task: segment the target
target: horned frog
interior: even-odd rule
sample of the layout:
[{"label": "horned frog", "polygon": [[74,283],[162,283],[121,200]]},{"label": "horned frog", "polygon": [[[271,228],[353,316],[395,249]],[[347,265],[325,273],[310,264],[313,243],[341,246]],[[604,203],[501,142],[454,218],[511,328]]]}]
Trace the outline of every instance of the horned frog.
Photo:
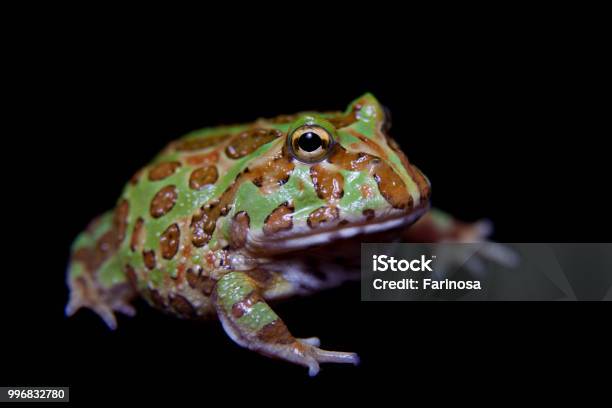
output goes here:
[{"label": "horned frog", "polygon": [[409,160],[387,133],[389,121],[381,104],[369,93],[352,102],[344,112],[319,113],[309,112],[258,120],[248,124],[214,127],[195,131],[169,144],[151,163],[136,173],[125,187],[114,209],[96,218],[74,242],[67,280],[71,294],[65,313],[70,316],[83,306],[96,311],[111,329],[116,329],[115,311],[134,316],[135,312],[129,301],[139,295],[155,308],[184,319],[218,318],[227,334],[239,345],[266,355],[306,366],[311,376],[319,372],[319,363],[359,363],[356,353],[321,350],[318,338],[295,338],[268,303],[337,286],[354,276],[360,241],[406,239],[435,241],[481,237],[481,224],[463,224],[441,213],[429,212],[430,182]]}]

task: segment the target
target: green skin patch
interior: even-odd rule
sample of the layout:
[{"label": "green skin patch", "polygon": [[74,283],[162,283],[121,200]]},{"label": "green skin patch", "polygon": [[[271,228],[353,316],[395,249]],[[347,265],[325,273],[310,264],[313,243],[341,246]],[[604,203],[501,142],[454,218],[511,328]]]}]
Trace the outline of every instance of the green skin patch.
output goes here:
[{"label": "green skin patch", "polygon": [[[246,275],[240,272],[232,272],[225,275],[217,284],[217,293],[220,300],[221,304],[227,315],[231,315],[232,307],[237,303],[246,299],[248,295],[256,289]],[[246,313],[234,321],[242,328],[254,332],[258,331],[268,324],[278,319],[276,313],[264,302],[258,302],[251,307]]]},{"label": "green skin patch", "polygon": [[301,220],[305,220],[310,212],[321,206],[325,205],[325,201],[319,199],[313,186],[310,176],[308,166],[301,164],[297,164],[288,182],[279,188],[275,193],[264,195],[260,191],[253,183],[246,183],[241,186],[237,194],[234,207],[231,213],[232,217],[235,213],[242,211],[247,211],[251,220],[251,229],[258,231],[262,229],[266,217],[276,208],[283,203],[287,202],[293,204],[295,208],[293,219],[296,221]]},{"label": "green skin patch", "polygon": [[279,318],[274,311],[264,302],[258,302],[245,315],[238,319],[236,321],[238,325],[252,332],[256,332],[260,330],[265,326],[273,322]]}]

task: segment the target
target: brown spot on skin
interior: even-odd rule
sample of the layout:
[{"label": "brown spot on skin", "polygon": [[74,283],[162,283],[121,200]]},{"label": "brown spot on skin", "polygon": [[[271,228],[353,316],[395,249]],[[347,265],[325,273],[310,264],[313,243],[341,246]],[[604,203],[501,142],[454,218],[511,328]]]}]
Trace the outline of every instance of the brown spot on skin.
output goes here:
[{"label": "brown spot on skin", "polygon": [[134,268],[131,265],[127,264],[125,268],[125,271],[128,282],[133,290],[136,291],[138,290],[138,282],[137,275]]},{"label": "brown spot on skin", "polygon": [[272,159],[267,161],[262,165],[258,167],[250,169],[249,173],[253,183],[265,193],[271,193],[278,187],[283,185],[288,181],[295,166],[286,154],[282,154]]},{"label": "brown spot on skin", "polygon": [[291,229],[293,225],[292,215],[294,211],[294,207],[285,202],[280,205],[269,214],[266,218],[264,222],[263,228],[264,234],[269,235],[277,233],[283,231]]},{"label": "brown spot on skin", "polygon": [[343,128],[349,126],[357,121],[357,111],[353,110],[347,114],[339,114],[335,116],[328,118],[328,121],[337,129]]},{"label": "brown spot on skin", "polygon": [[186,277],[187,281],[191,288],[195,289],[199,291],[205,295],[210,297],[212,293],[216,283],[216,281],[208,276],[203,275],[201,266],[187,269]]},{"label": "brown spot on skin", "polygon": [[96,251],[100,253],[105,253],[109,252],[115,248],[116,244],[116,233],[111,228],[101,236],[98,240],[96,244]]},{"label": "brown spot on skin", "polygon": [[188,268],[186,278],[187,276],[187,282],[193,289],[197,288],[198,284],[198,281],[202,272],[202,268],[199,266],[195,266],[192,268]]},{"label": "brown spot on skin", "polygon": [[181,163],[176,161],[171,162],[163,162],[156,165],[149,170],[148,177],[149,181],[157,181],[162,180],[172,175],[181,165]]},{"label": "brown spot on skin", "polygon": [[369,168],[374,165],[380,163],[380,159],[375,156],[361,152],[349,152],[338,144],[334,145],[333,150],[328,159],[329,162],[335,164],[343,169],[351,171],[362,171]]},{"label": "brown spot on skin", "polygon": [[156,266],[156,259],[155,252],[152,250],[148,250],[143,251],[143,260],[146,267],[150,270],[154,269]]},{"label": "brown spot on skin", "polygon": [[408,159],[395,140],[388,136],[385,137],[389,146],[396,154],[399,158],[404,167],[410,176],[415,182],[419,189],[421,197],[421,201],[426,201],[429,199],[431,192],[431,187],[429,183],[423,174],[415,166],[411,165]]},{"label": "brown spot on skin", "polygon": [[231,313],[234,318],[238,319],[248,312],[255,304],[263,300],[261,296],[255,291],[253,291],[242,300],[236,303],[232,306]]},{"label": "brown spot on skin", "polygon": [[205,245],[209,242],[216,227],[216,222],[219,215],[218,204],[213,204],[201,208],[192,218],[191,224],[190,224],[192,240],[193,245],[197,247],[201,247]]},{"label": "brown spot on skin", "polygon": [[129,205],[128,201],[124,199],[118,205],[115,210],[113,222],[113,227],[116,233],[117,247],[124,239],[126,234],[127,224],[127,219],[129,212]]},{"label": "brown spot on skin", "polygon": [[81,247],[72,254],[72,258],[74,261],[85,262],[91,255],[91,249],[88,247]]},{"label": "brown spot on skin", "polygon": [[213,152],[205,154],[200,154],[189,156],[184,159],[187,164],[191,166],[200,166],[213,165],[217,163],[219,159],[219,154],[217,151],[213,151]]},{"label": "brown spot on skin", "polygon": [[190,188],[195,190],[199,190],[208,185],[212,185],[217,181],[218,177],[218,171],[215,165],[203,167],[197,169],[192,172],[190,177],[189,184]]},{"label": "brown spot on skin", "polygon": [[367,146],[380,157],[388,161],[388,156],[386,151],[382,147],[382,146],[371,139],[355,131],[349,132],[354,136],[361,140],[363,144]]},{"label": "brown spot on skin", "polygon": [[161,253],[163,258],[169,260],[175,256],[178,251],[180,240],[180,229],[176,223],[168,227],[160,237],[160,247]]},{"label": "brown spot on skin", "polygon": [[329,201],[342,198],[344,191],[343,192],[344,179],[341,173],[329,170],[319,164],[310,167],[310,175],[317,193],[318,197],[324,200]]},{"label": "brown spot on skin", "polygon": [[364,209],[362,213],[366,219],[366,221],[371,221],[375,216],[375,211],[372,209]]},{"label": "brown spot on skin", "polygon": [[291,123],[297,119],[298,115],[298,114],[286,114],[282,115],[279,115],[273,118],[265,119],[266,122],[269,122],[275,124],[284,124]]},{"label": "brown spot on skin", "polygon": [[151,216],[155,218],[159,218],[168,213],[174,206],[178,197],[175,185],[170,185],[165,187],[158,191],[154,197],[151,202],[150,208],[150,212]]},{"label": "brown spot on skin", "polygon": [[420,202],[423,203],[428,201],[430,197],[431,193],[431,187],[429,181],[425,177],[421,171],[415,166],[410,165],[407,169],[410,176],[416,183],[420,193]]},{"label": "brown spot on skin", "polygon": [[155,289],[151,289],[150,291],[149,289],[150,298],[153,305],[157,308],[162,310],[166,308],[166,303],[164,299],[159,292],[159,291]]},{"label": "brown spot on skin", "polygon": [[87,247],[82,247],[75,251],[72,256],[72,262],[79,262],[83,264],[85,268],[88,273],[92,273],[95,269],[95,265],[93,264],[94,258],[94,252],[91,248]]},{"label": "brown spot on skin", "polygon": [[179,294],[176,294],[170,298],[170,304],[172,308],[180,317],[187,318],[195,316],[196,312],[193,306],[186,298]]},{"label": "brown spot on skin", "polygon": [[406,169],[408,170],[409,167],[411,167],[406,155],[404,153],[399,146],[395,140],[389,136],[385,134],[385,136],[387,143],[391,149],[395,152]]},{"label": "brown spot on skin", "polygon": [[325,223],[329,223],[335,220],[339,217],[339,211],[337,207],[323,206],[313,211],[309,216],[307,222],[310,228],[318,228],[321,224]]},{"label": "brown spot on skin", "polygon": [[190,225],[193,245],[200,248],[209,242],[216,227],[217,219],[221,216],[225,216],[230,211],[233,199],[239,186],[241,185],[242,181],[247,179],[245,176],[246,172],[238,174],[235,181],[225,191],[217,201],[207,204],[200,209],[193,217]]},{"label": "brown spot on skin", "polygon": [[346,170],[355,171],[362,171],[369,169],[377,183],[381,194],[394,208],[406,210],[412,209],[413,201],[404,182],[388,163],[375,156],[361,152],[355,153],[345,151],[347,150],[337,144],[328,160],[333,163]]},{"label": "brown spot on skin", "polygon": [[233,249],[238,249],[242,248],[246,244],[247,238],[248,233],[250,225],[250,219],[249,215],[244,211],[242,211],[237,213],[232,221],[230,229],[230,247]]},{"label": "brown spot on skin", "polygon": [[253,152],[263,145],[279,137],[283,136],[283,133],[275,129],[267,129],[258,128],[254,129],[250,129],[240,133],[231,140],[225,151],[227,156],[233,159],[238,159],[247,155]]},{"label": "brown spot on skin", "polygon": [[411,210],[413,205],[413,200],[406,187],[406,186],[397,173],[386,163],[381,163],[375,168],[374,177],[378,184],[379,190],[381,194],[394,208],[406,210]]},{"label": "brown spot on skin", "polygon": [[295,342],[295,338],[292,336],[287,327],[282,320],[278,319],[264,326],[257,334],[258,339],[265,343],[286,344],[290,344]]},{"label": "brown spot on skin", "polygon": [[140,245],[142,245],[144,236],[143,231],[144,225],[144,221],[142,217],[139,217],[135,222],[130,242],[130,247],[133,252],[136,252]]},{"label": "brown spot on skin", "polygon": [[175,149],[178,151],[193,151],[205,149],[219,144],[225,140],[230,136],[227,134],[217,135],[176,141],[174,144]]}]

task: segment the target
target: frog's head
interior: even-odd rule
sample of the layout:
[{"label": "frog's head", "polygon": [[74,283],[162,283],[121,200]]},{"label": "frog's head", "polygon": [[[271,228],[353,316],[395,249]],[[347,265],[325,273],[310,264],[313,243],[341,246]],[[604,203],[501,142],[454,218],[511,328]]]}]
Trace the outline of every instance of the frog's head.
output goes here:
[{"label": "frog's head", "polygon": [[255,251],[282,252],[333,242],[338,239],[399,228],[414,222],[426,211],[429,203],[430,185],[424,175],[410,163],[395,141],[388,136],[389,119],[382,106],[372,94],[365,94],[350,104],[344,113],[305,113],[257,122],[258,127],[272,129],[282,135],[261,147],[258,155],[254,156],[242,174],[252,181],[239,187],[228,220],[232,220],[231,232],[243,235],[239,241],[246,243],[247,248]]}]

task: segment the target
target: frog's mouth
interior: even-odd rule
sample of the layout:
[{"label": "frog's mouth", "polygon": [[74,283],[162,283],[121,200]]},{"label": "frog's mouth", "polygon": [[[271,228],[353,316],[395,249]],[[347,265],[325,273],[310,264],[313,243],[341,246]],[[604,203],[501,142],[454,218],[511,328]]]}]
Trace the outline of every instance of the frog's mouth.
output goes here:
[{"label": "frog's mouth", "polygon": [[[429,202],[427,204],[414,209],[410,213],[375,219],[367,222],[351,223],[341,226],[336,225],[325,229],[312,230],[301,232],[295,231],[290,235],[284,235],[272,238],[267,236],[250,236],[248,241],[247,248],[251,253],[284,253],[311,247],[331,245],[338,241],[352,239],[359,237],[361,242],[367,242],[365,238],[374,234],[386,232],[398,232],[417,221],[429,208]],[[389,234],[389,241],[397,237],[397,234]]]}]

